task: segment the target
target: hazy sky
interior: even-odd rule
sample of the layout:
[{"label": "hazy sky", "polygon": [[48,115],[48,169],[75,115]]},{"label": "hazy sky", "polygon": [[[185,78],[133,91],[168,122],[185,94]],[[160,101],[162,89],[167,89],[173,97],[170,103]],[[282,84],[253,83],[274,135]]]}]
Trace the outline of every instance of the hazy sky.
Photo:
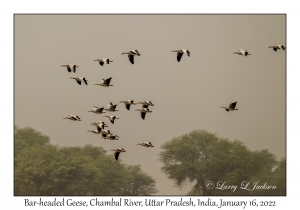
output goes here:
[{"label": "hazy sky", "polygon": [[[190,185],[182,190],[173,187],[173,182],[159,169],[163,166],[158,160],[161,145],[175,137],[189,132],[195,129],[203,129],[233,140],[239,140],[252,150],[268,149],[278,157],[285,157],[286,147],[286,51],[280,50],[275,52],[267,46],[281,44],[286,45],[286,15],[281,15],[15,15],[14,63],[15,67],[14,76],[14,116],[15,124],[21,127],[30,126],[51,137],[51,143],[63,146],[82,146],[88,144],[102,147],[107,150],[123,147],[127,152],[120,155],[120,160],[127,164],[140,164],[144,170],[157,181],[158,195],[185,195],[190,189]],[[89,123],[100,120],[107,122],[111,131],[121,137],[119,141],[106,140],[86,130],[95,129]],[[119,101],[129,99],[137,101],[151,100],[155,106],[149,108],[154,112],[146,114],[146,119],[142,121],[139,112],[133,111],[142,105],[132,106],[130,112]],[[107,108],[109,102],[118,103],[118,112],[99,115],[86,112],[94,106]],[[135,65],[130,64],[127,56],[120,53],[137,49],[142,55],[135,58]],[[183,55],[181,61],[177,62],[175,53],[170,51],[187,48],[191,53],[190,57]],[[227,112],[219,107],[236,101],[239,111]],[[108,77],[112,77],[112,87],[107,88],[93,85]],[[69,76],[83,76],[88,80],[88,85],[79,85]],[[114,61],[108,65],[101,66],[92,60],[99,58],[109,58]],[[79,66],[75,74],[59,66],[71,63]],[[120,118],[113,126],[107,118],[102,117],[107,114],[113,114]],[[77,122],[62,119],[70,114],[78,115],[83,121]],[[252,54],[248,57],[232,54],[239,49],[246,49]],[[150,140],[155,148],[144,148],[135,144]]]}]

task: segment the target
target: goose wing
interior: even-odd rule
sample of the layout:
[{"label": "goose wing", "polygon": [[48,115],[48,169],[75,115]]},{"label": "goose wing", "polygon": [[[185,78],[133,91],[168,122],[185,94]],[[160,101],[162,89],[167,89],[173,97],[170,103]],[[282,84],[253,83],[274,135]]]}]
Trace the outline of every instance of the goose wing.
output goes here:
[{"label": "goose wing", "polygon": [[115,158],[117,161],[120,153],[121,152],[117,152],[116,150],[115,154]]},{"label": "goose wing", "polygon": [[184,53],[177,52],[177,61],[180,62],[181,58],[183,54]]},{"label": "goose wing", "polygon": [[146,113],[147,112],[142,112],[141,110],[141,116],[144,121]]},{"label": "goose wing", "polygon": [[102,67],[103,65],[105,63],[101,60],[100,59],[99,63]]},{"label": "goose wing", "polygon": [[73,71],[75,74],[76,71],[76,67],[78,66],[74,65],[73,66]]},{"label": "goose wing", "polygon": [[129,54],[128,57],[131,63],[134,64],[134,56]]},{"label": "goose wing", "polygon": [[130,110],[130,104],[126,104],[125,102],[125,108],[126,106],[127,110]]},{"label": "goose wing", "polygon": [[88,85],[87,80],[84,78],[82,79],[86,85]]},{"label": "goose wing", "polygon": [[71,72],[71,70],[70,66],[67,66],[68,73],[69,72]]},{"label": "goose wing", "polygon": [[233,102],[235,103],[231,103],[229,107],[230,108],[233,110],[235,109],[236,105],[237,102]]}]

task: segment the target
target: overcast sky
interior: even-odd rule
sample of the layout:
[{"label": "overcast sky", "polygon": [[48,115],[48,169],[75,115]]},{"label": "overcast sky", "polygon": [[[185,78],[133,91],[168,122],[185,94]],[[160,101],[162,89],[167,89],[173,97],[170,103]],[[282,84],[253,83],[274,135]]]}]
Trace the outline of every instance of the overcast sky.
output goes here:
[{"label": "overcast sky", "polygon": [[[286,51],[280,50],[275,52],[267,46],[281,44],[286,45],[286,15],[280,15],[15,15],[14,22],[15,37],[14,42],[14,100],[14,123],[20,127],[30,126],[50,137],[52,143],[61,146],[82,146],[88,144],[102,147],[107,150],[123,147],[127,152],[120,155],[120,160],[127,164],[140,164],[143,170],[155,179],[159,195],[185,195],[190,189],[190,185],[181,190],[173,187],[173,182],[159,169],[163,166],[158,160],[161,145],[175,137],[189,132],[195,129],[203,129],[229,139],[242,141],[251,150],[267,149],[279,158],[286,156]],[[120,141],[105,140],[87,131],[95,128],[89,123],[100,120],[107,122],[111,132],[120,136]],[[150,99],[155,105],[150,108],[153,112],[146,115],[146,119],[142,121],[139,112],[133,111],[142,105],[131,106],[130,112],[118,101],[132,99],[136,102]],[[118,112],[99,115],[86,111],[95,106],[107,108],[109,102],[118,103]],[[135,58],[135,65],[130,64],[127,55],[120,54],[133,49],[139,50],[141,56]],[[191,53],[190,57],[183,55],[181,61],[177,62],[175,53],[170,51],[187,48]],[[93,85],[110,76],[113,86],[108,88]],[[239,111],[227,112],[219,106],[227,106],[236,100]],[[80,76],[88,79],[88,85],[79,85],[69,76]],[[61,64],[78,64],[77,73],[69,73]],[[101,66],[92,60],[100,58],[110,58],[112,63]],[[78,115],[83,121],[77,122],[62,119],[70,114]],[[113,126],[107,118],[102,117],[107,114],[114,114],[119,118]],[[135,144],[151,140],[155,148],[144,148]],[[246,57],[232,53],[241,49],[247,49],[252,55]]]}]

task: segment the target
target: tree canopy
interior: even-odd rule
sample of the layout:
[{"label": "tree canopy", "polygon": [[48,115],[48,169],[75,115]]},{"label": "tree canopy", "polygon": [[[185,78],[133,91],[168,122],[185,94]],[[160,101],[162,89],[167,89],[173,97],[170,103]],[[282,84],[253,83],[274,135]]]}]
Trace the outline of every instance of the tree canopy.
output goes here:
[{"label": "tree canopy", "polygon": [[155,180],[142,170],[141,166],[137,165],[127,165],[115,160],[113,155],[106,155],[107,151],[100,147],[90,145],[69,147],[65,146],[61,147],[51,144],[49,137],[29,127],[23,128],[19,128],[15,125],[14,152],[14,162],[15,166],[14,171],[14,195],[30,196],[32,195],[45,196],[62,196],[91,195],[150,195],[156,193]]},{"label": "tree canopy", "polygon": [[[278,162],[275,156],[267,150],[255,151],[251,151],[240,141],[231,141],[226,138],[219,138],[216,134],[203,130],[194,130],[189,133],[172,139],[161,146],[162,150],[159,155],[159,159],[163,164],[162,170],[168,177],[174,181],[175,186],[181,188],[188,183],[193,183],[194,185],[188,195],[269,195],[277,194],[281,195],[285,194],[285,159]],[[249,191],[251,190],[240,189],[241,184],[247,181],[252,184],[260,180],[260,184],[265,182],[271,185],[276,185],[277,189],[264,190],[264,189]],[[234,191],[230,190],[220,189],[222,184],[228,186],[238,186]],[[265,179],[259,179],[264,177]]]}]

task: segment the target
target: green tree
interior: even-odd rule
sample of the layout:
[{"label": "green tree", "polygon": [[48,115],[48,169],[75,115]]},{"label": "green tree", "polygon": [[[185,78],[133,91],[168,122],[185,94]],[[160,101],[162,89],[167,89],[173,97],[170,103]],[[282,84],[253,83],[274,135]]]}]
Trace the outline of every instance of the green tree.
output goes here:
[{"label": "green tree", "polygon": [[[60,147],[52,145],[48,136],[46,136],[32,128],[25,128],[21,129],[15,126],[15,158],[14,181],[14,191],[15,195],[36,195],[41,196],[45,195],[52,196],[69,195],[71,196],[82,195],[148,195],[156,192],[155,186],[155,182],[151,177],[141,170],[141,166],[129,166],[119,161],[115,161],[113,154],[106,155],[107,151],[100,147],[90,145],[70,147]],[[133,183],[133,185],[128,185],[128,183]],[[126,185],[126,191],[123,190]]]},{"label": "green tree", "polygon": [[[251,178],[265,170],[270,170],[276,165],[275,156],[270,153],[267,150],[251,152],[241,141],[231,141],[225,138],[219,138],[216,134],[208,132],[204,130],[195,130],[187,134],[174,138],[161,146],[163,151],[159,154],[160,161],[163,163],[162,171],[167,174],[168,178],[173,180],[175,185],[180,188],[184,186],[187,183],[193,183],[194,185],[190,192],[187,194],[192,195],[246,195],[250,193],[247,191],[238,189],[233,192],[230,190],[222,190],[216,189],[216,186],[220,188],[223,183],[227,185],[239,185],[246,180],[251,180]],[[213,182],[214,186],[209,185],[209,181]]]},{"label": "green tree", "polygon": [[150,176],[143,172],[140,165],[134,165],[130,166],[126,166],[125,170],[126,172],[126,177],[125,181],[122,185],[120,193],[120,195],[130,195],[134,196],[139,195],[144,195],[144,196],[153,194],[157,192],[157,191],[155,187],[155,180]]}]

